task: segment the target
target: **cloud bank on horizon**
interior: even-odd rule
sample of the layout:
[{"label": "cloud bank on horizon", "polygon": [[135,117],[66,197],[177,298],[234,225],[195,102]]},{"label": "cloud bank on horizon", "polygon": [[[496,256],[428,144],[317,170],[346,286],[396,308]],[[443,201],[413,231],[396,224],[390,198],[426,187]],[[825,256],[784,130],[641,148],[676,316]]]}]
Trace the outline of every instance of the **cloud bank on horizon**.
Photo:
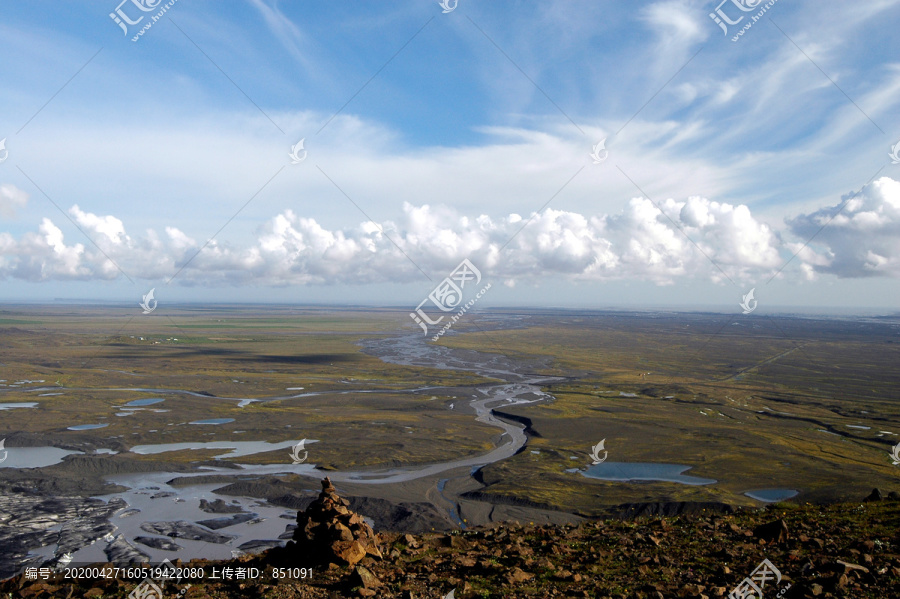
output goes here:
[{"label": "cloud bank on horizon", "polygon": [[[94,243],[66,242],[62,230],[49,218],[44,218],[38,229],[16,238],[0,232],[0,275],[29,281],[110,280],[124,276],[152,280],[174,277],[183,285],[272,285],[403,282],[418,280],[422,272],[447,272],[463,258],[469,258],[488,274],[514,286],[517,280],[556,275],[584,281],[639,279],[667,285],[686,278],[747,280],[776,274],[794,253],[808,279],[827,273],[843,278],[900,275],[900,182],[884,176],[838,204],[789,219],[789,231],[795,239],[786,241],[768,225],[754,217],[747,206],[722,203],[695,196],[683,200],[667,199],[658,205],[643,197],[633,197],[621,211],[611,214],[587,215],[550,208],[527,216],[462,215],[446,206],[404,204],[402,216],[397,221],[366,222],[344,229],[327,229],[314,219],[286,210],[259,227],[250,246],[192,239],[175,226],[166,226],[163,234],[151,229],[141,236],[129,235],[122,220],[112,215],[97,216],[72,205],[67,214]],[[0,210],[24,203],[27,194],[11,186],[0,187]]]}]

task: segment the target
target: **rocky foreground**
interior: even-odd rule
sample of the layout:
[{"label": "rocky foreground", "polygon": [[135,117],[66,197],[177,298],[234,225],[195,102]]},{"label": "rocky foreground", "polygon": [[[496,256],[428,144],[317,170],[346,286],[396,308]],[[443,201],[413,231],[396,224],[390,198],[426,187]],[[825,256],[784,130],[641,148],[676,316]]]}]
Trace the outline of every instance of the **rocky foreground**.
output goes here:
[{"label": "rocky foreground", "polygon": [[[822,506],[785,504],[730,514],[704,513],[687,516],[585,522],[576,526],[538,526],[516,523],[449,534],[375,534],[361,516],[351,511],[326,478],[320,497],[298,516],[293,538],[286,546],[226,562],[193,561],[184,566],[205,568],[205,580],[147,581],[112,579],[65,580],[62,573],[51,574],[48,580],[29,579],[23,574],[0,583],[0,597],[59,598],[157,597],[228,598],[435,597],[520,597],[674,598],[828,598],[881,599],[900,596],[900,495],[892,492],[886,499],[876,490],[861,503]],[[214,567],[220,572],[258,569],[260,576],[208,581]]]}]

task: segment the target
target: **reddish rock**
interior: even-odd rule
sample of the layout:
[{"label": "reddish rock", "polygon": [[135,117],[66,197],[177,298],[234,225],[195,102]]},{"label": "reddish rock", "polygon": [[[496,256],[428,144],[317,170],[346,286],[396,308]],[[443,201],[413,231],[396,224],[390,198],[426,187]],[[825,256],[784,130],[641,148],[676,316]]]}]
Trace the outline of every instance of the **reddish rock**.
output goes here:
[{"label": "reddish rock", "polygon": [[355,587],[361,587],[369,589],[377,588],[382,585],[378,578],[368,569],[362,566],[357,566],[351,576],[351,585]]},{"label": "reddish rock", "polygon": [[530,580],[534,577],[534,575],[526,572],[517,567],[516,567],[508,574],[507,579],[511,584],[520,583]]},{"label": "reddish rock", "polygon": [[322,480],[323,489],[318,498],[304,511],[298,512],[296,528],[293,535],[295,550],[302,554],[304,559],[311,560],[315,562],[354,566],[367,555],[378,559],[382,558],[374,532],[362,517],[348,509],[349,502],[338,495],[329,478]]}]

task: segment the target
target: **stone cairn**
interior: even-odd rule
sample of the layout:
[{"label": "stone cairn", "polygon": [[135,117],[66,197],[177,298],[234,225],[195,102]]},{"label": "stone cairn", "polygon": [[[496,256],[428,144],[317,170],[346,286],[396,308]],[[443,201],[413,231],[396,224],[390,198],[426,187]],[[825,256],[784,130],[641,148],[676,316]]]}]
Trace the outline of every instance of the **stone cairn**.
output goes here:
[{"label": "stone cairn", "polygon": [[367,555],[380,559],[382,555],[378,548],[375,533],[362,517],[348,509],[350,502],[338,495],[329,478],[322,480],[323,489],[316,500],[304,511],[299,511],[297,517],[297,526],[293,535],[297,550],[308,559],[321,563],[334,563],[352,567]]}]

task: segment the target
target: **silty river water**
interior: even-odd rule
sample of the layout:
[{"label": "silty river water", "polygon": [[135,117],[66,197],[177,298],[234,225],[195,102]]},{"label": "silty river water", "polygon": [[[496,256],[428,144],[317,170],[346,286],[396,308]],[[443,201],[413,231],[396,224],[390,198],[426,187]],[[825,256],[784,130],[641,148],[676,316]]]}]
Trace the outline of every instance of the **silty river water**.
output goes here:
[{"label": "silty river water", "polygon": [[[241,465],[241,469],[207,468],[195,473],[161,472],[108,476],[106,480],[128,488],[125,492],[102,496],[103,500],[121,499],[127,506],[112,516],[111,522],[116,528],[115,532],[76,552],[71,563],[88,563],[107,560],[104,550],[113,539],[126,540],[154,562],[167,558],[227,558],[261,540],[275,541],[284,536],[286,525],[293,522],[296,513],[255,498],[227,498],[228,502],[256,515],[253,519],[213,531],[230,539],[224,542],[195,541],[182,538],[168,539],[141,527],[147,523],[162,522],[187,524],[224,516],[201,511],[200,500],[212,501],[223,498],[212,491],[225,483],[170,486],[167,481],[211,474],[241,478],[288,473],[319,479],[324,475],[313,463],[264,465]],[[511,457],[525,445],[526,437],[521,425],[500,420],[491,413],[493,407],[542,401],[552,397],[541,390],[540,385],[558,379],[531,374],[539,365],[517,363],[502,355],[466,350],[454,350],[431,344],[422,335],[404,335],[363,342],[364,351],[394,364],[469,371],[501,382],[476,386],[476,395],[457,403],[467,402],[476,421],[502,430],[497,447],[486,454],[427,465],[363,471],[330,471],[326,474],[336,483],[392,484],[409,481],[460,468],[474,472],[478,467]],[[246,455],[281,448],[287,450],[298,441],[294,439],[275,444],[249,441],[188,444],[192,447],[223,448],[222,457]],[[177,552],[154,549],[134,541],[135,537],[155,537],[178,543]],[[303,393],[275,398],[240,398],[239,404],[332,393],[352,394],[378,392],[374,389],[319,393]],[[135,453],[159,453],[177,448],[170,445],[146,445],[132,448]],[[196,394],[188,391],[172,389],[140,389],[147,392]],[[50,557],[53,549],[48,547],[34,552]],[[309,491],[317,491],[317,485],[311,482]],[[209,398],[216,402],[225,398]]]}]

